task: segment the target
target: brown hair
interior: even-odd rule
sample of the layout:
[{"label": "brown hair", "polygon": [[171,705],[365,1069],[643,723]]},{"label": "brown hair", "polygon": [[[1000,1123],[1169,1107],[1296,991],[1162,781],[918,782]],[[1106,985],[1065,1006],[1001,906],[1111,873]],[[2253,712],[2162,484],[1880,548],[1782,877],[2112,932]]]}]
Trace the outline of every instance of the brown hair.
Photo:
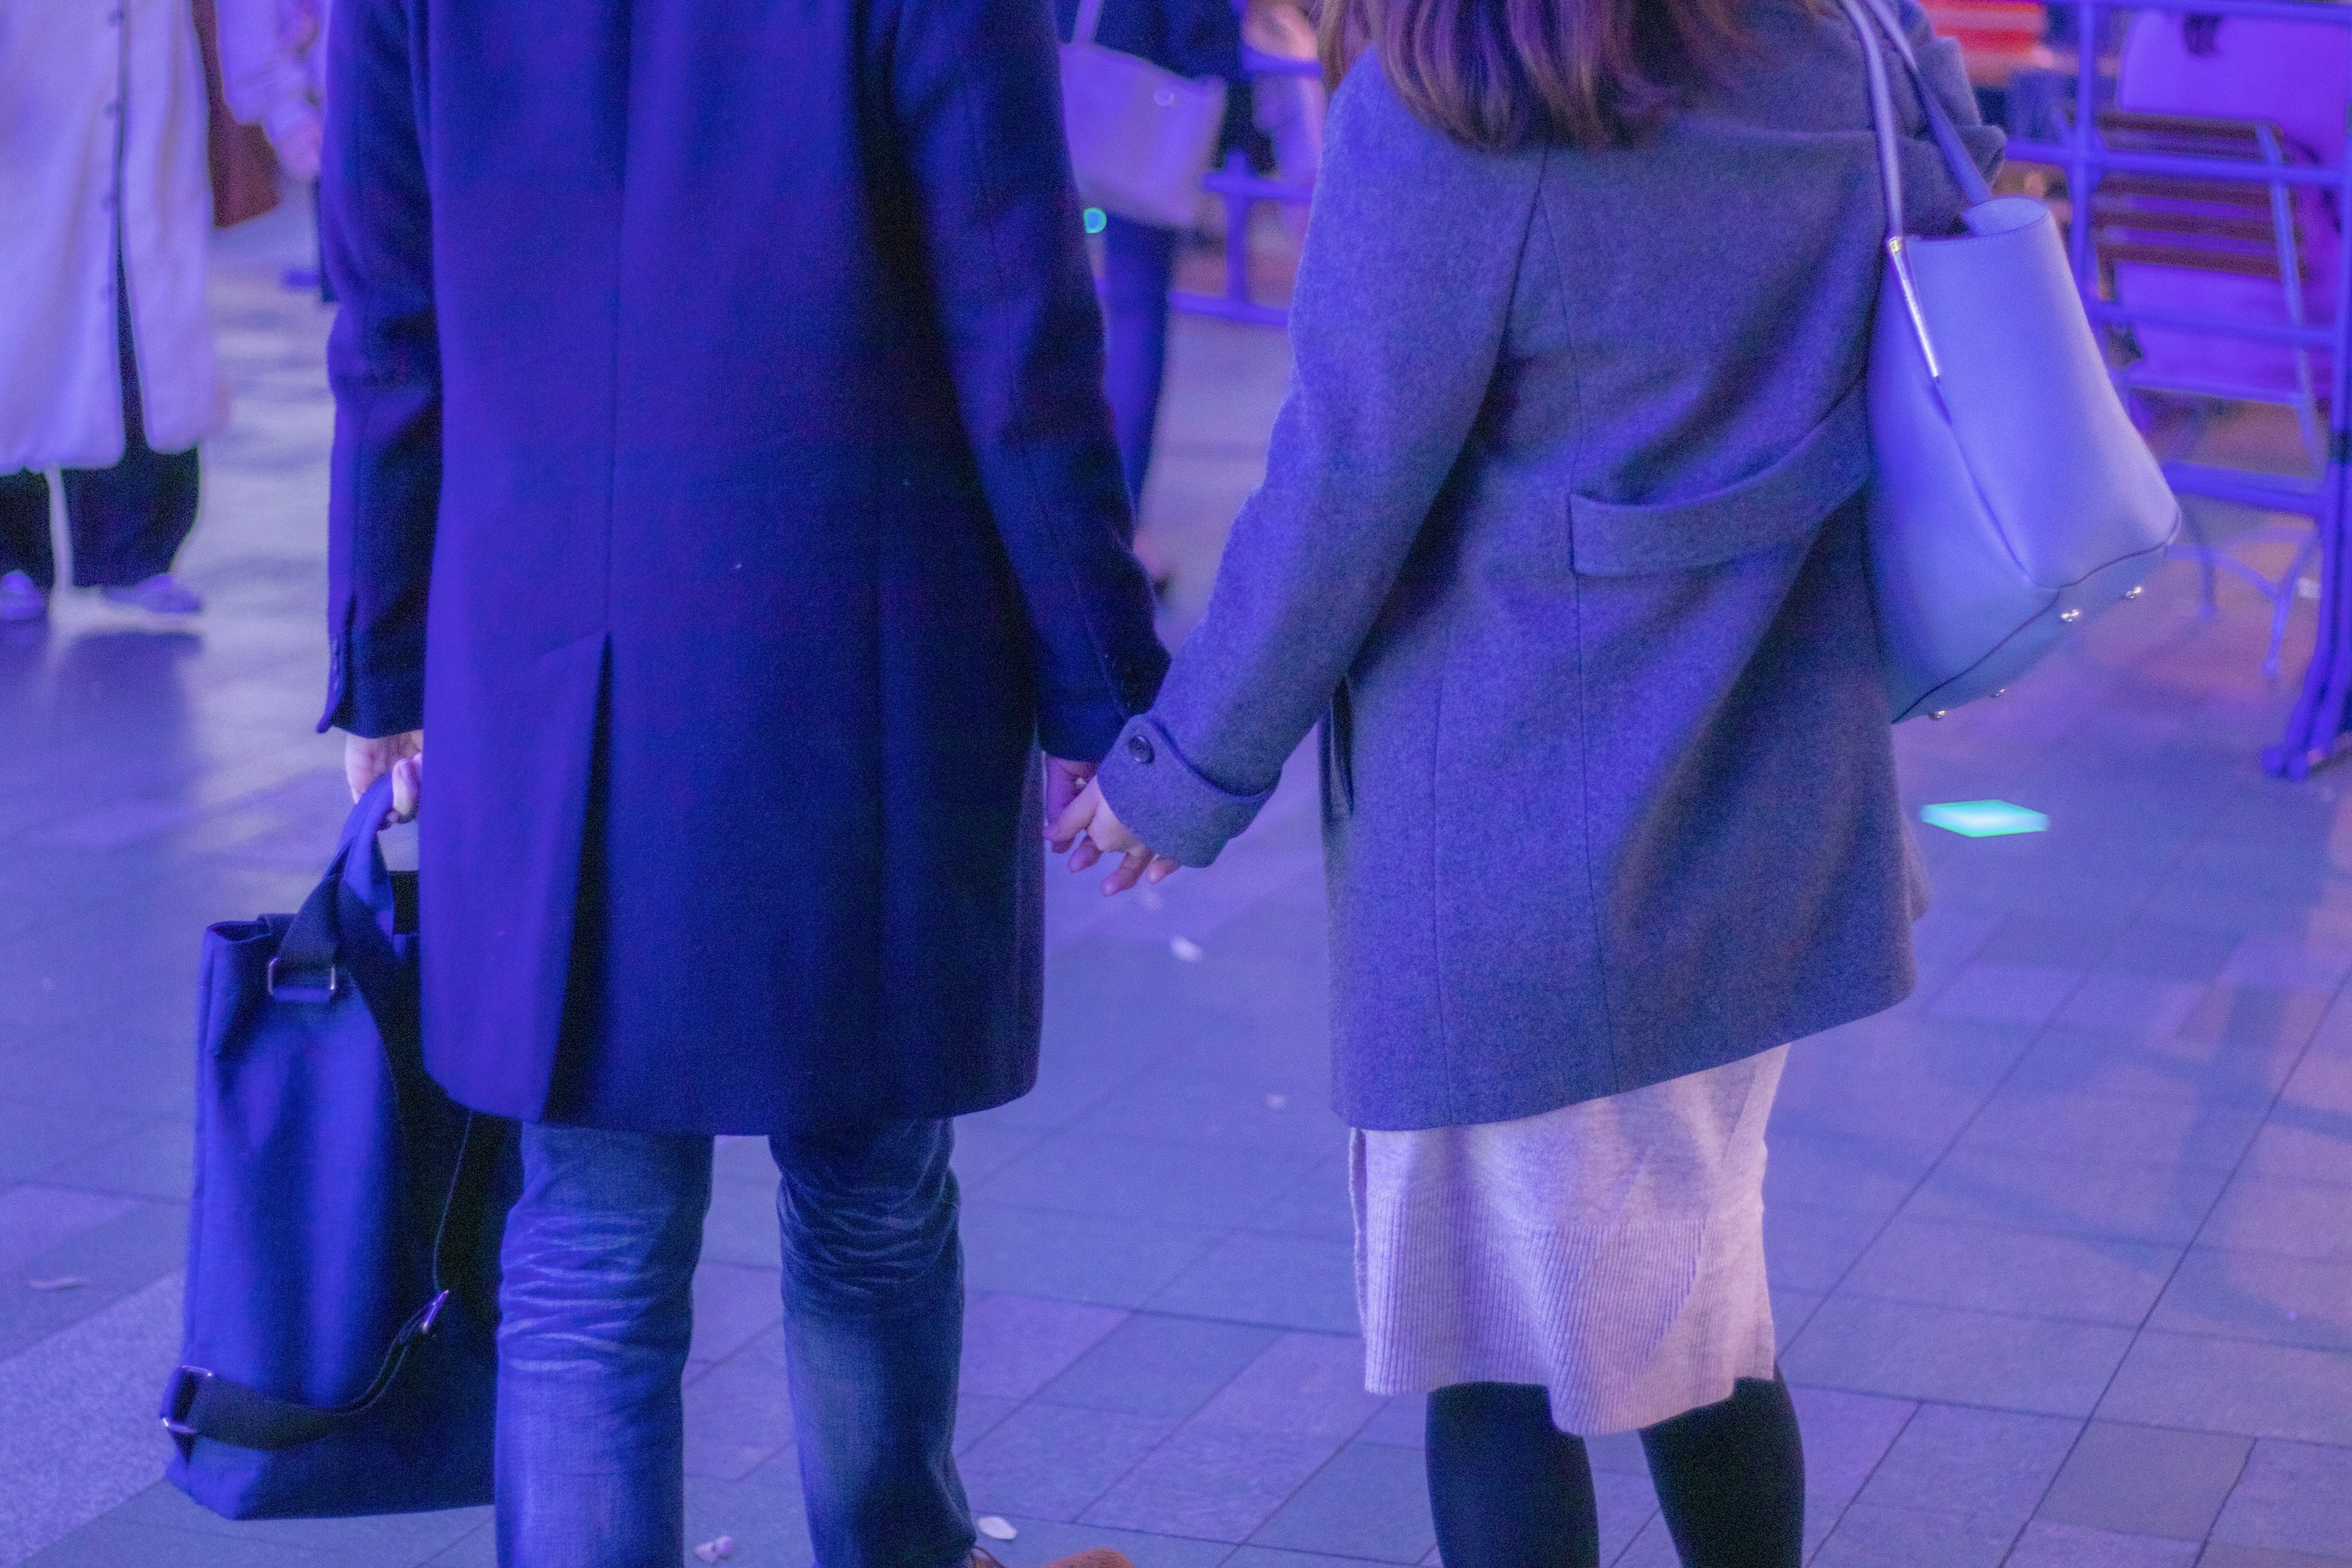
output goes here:
[{"label": "brown hair", "polygon": [[1318,50],[1327,82],[1333,87],[1364,49],[1371,49],[1401,99],[1420,120],[1460,142],[1499,153],[1543,139],[1591,148],[1635,142],[1655,130],[1680,107],[1692,89],[1717,80],[1745,39],[1740,0],[1320,0],[1318,17]]}]

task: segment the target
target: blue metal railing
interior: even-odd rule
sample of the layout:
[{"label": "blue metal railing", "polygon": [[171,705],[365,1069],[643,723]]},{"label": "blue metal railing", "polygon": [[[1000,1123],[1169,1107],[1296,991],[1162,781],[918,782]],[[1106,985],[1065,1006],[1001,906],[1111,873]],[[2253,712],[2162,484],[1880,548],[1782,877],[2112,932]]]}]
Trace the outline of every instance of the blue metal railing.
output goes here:
[{"label": "blue metal railing", "polygon": [[2352,562],[2347,562],[2347,470],[2352,470],[2352,247],[2337,246],[2333,321],[2326,326],[2257,321],[2129,305],[2102,296],[2092,221],[2093,198],[2101,177],[2109,172],[2319,188],[2337,194],[2337,214],[2352,214],[2352,152],[2330,167],[2110,149],[2098,132],[2100,13],[2141,10],[2352,27],[2352,6],[2304,0],[2077,0],[2074,111],[2061,141],[2011,140],[2007,152],[2011,161],[2059,166],[2066,172],[2071,209],[2070,262],[2092,321],[2105,328],[2149,327],[2202,332],[2325,351],[2331,354],[2325,458],[2315,481],[2306,481],[2186,461],[2168,462],[2165,470],[2176,491],[2312,517],[2320,553],[2318,626],[2312,658],[2282,739],[2263,751],[2264,769],[2276,775],[2300,779],[2334,752],[2352,721]]}]

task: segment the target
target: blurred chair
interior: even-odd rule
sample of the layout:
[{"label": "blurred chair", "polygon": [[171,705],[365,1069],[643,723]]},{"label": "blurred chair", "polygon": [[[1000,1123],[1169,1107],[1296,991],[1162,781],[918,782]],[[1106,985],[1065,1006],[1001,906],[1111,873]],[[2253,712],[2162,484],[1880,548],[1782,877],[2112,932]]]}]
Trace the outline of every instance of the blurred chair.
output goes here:
[{"label": "blurred chair", "polygon": [[[2164,401],[2186,413],[2166,458],[2186,458],[2219,402],[2270,403],[2291,410],[2313,475],[2326,469],[2330,355],[2305,343],[2262,341],[2163,322],[2162,317],[2195,317],[2301,328],[2332,324],[2341,224],[2323,192],[2277,178],[2263,182],[2197,178],[2196,174],[2113,171],[2099,180],[2089,213],[2095,255],[2113,299],[2135,313],[2130,337],[2138,357],[2117,374],[2141,408]],[[2102,142],[2115,151],[2258,165],[2273,171],[2341,159],[2350,34],[2253,17],[2144,13],[2134,18],[2119,59],[2115,108],[2097,116]],[[2319,552],[2318,534],[2267,527],[2240,537],[2242,543],[2299,540],[2286,572],[2274,579],[2210,544],[2193,510],[2188,514],[2191,541],[2176,552],[2200,563],[2207,614],[2212,614],[2216,569],[2241,578],[2272,605],[2272,627],[2262,672],[2275,678],[2294,595]]]}]

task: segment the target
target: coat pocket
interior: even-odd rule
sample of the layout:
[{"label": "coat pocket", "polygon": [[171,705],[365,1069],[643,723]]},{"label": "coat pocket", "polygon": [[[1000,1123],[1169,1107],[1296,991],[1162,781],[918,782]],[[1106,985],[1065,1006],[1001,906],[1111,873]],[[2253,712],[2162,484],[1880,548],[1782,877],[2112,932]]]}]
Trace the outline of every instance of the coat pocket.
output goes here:
[{"label": "coat pocket", "polygon": [[1320,761],[1327,809],[1351,815],[1354,805],[1352,769],[1352,708],[1348,682],[1344,679],[1335,690],[1320,730]]},{"label": "coat pocket", "polygon": [[1759,472],[1716,491],[1680,500],[1631,506],[1572,495],[1570,501],[1572,569],[1581,575],[1615,577],[1693,570],[1713,566],[1758,551],[1806,541],[1827,516],[1867,481],[1872,472],[1867,409],[1859,384],[1785,454]]}]

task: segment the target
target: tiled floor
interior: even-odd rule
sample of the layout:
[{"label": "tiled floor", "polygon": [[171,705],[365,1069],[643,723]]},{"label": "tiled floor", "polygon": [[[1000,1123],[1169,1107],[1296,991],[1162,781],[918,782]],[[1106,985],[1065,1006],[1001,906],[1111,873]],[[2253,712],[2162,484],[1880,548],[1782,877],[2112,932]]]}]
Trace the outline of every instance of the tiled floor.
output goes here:
[{"label": "tiled floor", "polygon": [[[2352,824],[2334,773],[2287,786],[2254,767],[2285,699],[2255,678],[2261,617],[2227,586],[2221,621],[2195,619],[2192,577],[2175,567],[2143,603],[2097,623],[2010,698],[1900,733],[1909,803],[2000,796],[2050,813],[2048,834],[1973,841],[1921,830],[1939,898],[1920,930],[1921,987],[1903,1008],[1798,1047],[1775,1122],[1769,1225],[1780,1331],[1806,1427],[1814,1561],[1827,1568],[2318,1568],[2352,1565]],[[322,313],[275,282],[300,237],[266,223],[226,245],[217,297],[240,413],[207,454],[206,520],[185,563],[215,606],[193,631],[157,631],[76,600],[49,632],[0,642],[0,1558],[66,1568],[488,1564],[491,1542],[479,1513],[346,1522],[227,1525],[162,1488],[152,1400],[175,1343],[194,935],[205,921],[290,907],[341,809],[333,742],[310,733],[321,679]],[[1055,879],[1045,1085],[961,1130],[971,1296],[961,1449],[974,1503],[1019,1527],[1002,1554],[1020,1568],[1083,1544],[1118,1544],[1146,1568],[1294,1568],[1430,1559],[1415,1405],[1361,1392],[1339,1125],[1325,1109],[1324,984],[1312,780],[1295,775],[1219,868],[1114,904]],[[688,1400],[691,1539],[731,1534],[741,1568],[806,1563],[779,1356],[770,1181],[759,1142],[730,1141],[709,1231]],[[1151,516],[1179,577],[1171,629],[1196,612],[1224,520],[1252,479],[1284,363],[1273,335],[1184,321]],[[1633,1441],[1595,1444],[1607,1560],[1632,1566],[1675,1561]]]}]

